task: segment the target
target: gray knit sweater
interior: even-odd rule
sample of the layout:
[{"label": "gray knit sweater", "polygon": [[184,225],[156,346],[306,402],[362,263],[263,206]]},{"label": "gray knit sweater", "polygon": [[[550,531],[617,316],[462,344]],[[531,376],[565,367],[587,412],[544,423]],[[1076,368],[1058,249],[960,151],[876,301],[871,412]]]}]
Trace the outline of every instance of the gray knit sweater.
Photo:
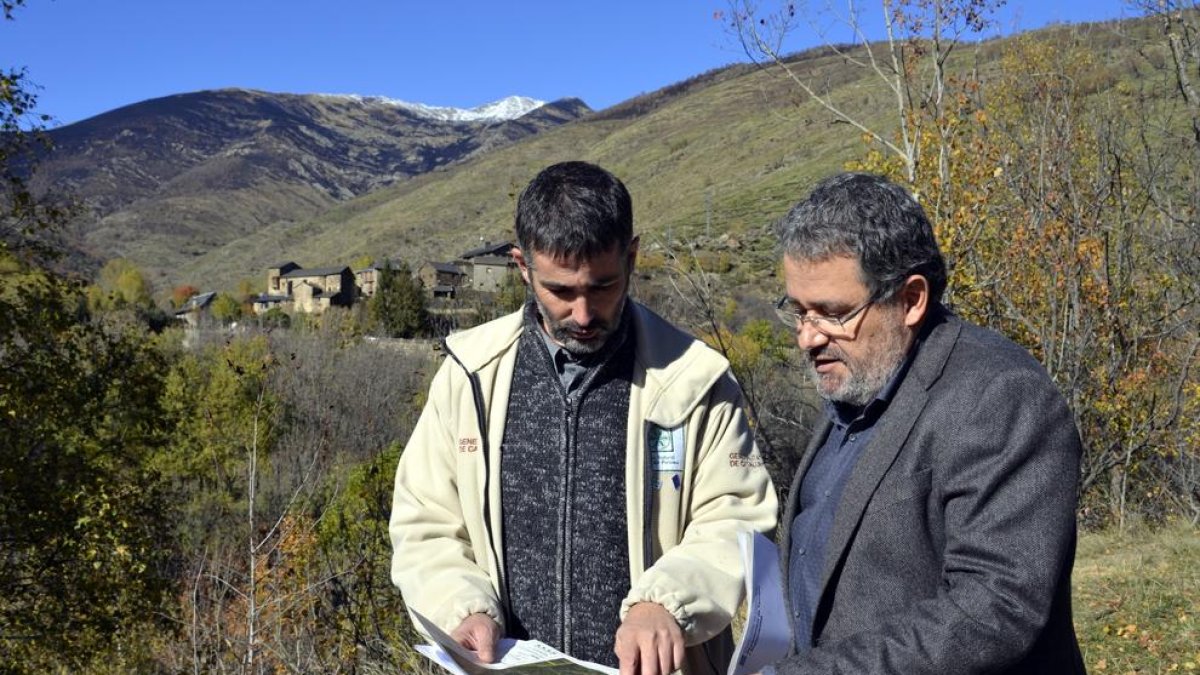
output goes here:
[{"label": "gray knit sweater", "polygon": [[617,667],[612,643],[619,624],[619,606],[630,588],[624,480],[628,410],[634,355],[630,311],[626,310],[621,329],[610,340],[578,388],[567,396],[540,333],[539,320],[531,304],[526,311],[526,330],[519,342],[501,452],[502,510],[510,637],[542,641],[576,657]]}]

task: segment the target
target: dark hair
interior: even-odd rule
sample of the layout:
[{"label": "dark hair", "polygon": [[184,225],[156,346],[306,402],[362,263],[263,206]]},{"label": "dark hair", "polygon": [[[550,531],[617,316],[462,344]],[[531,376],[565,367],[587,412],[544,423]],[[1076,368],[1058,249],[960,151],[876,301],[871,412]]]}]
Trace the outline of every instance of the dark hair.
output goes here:
[{"label": "dark hair", "polygon": [[617,244],[624,250],[632,239],[632,209],[630,196],[622,182],[603,168],[586,162],[573,161],[555,164],[540,171],[519,195],[516,212],[515,227],[518,243],[530,260],[534,251],[565,258],[589,258],[610,251]]},{"label": "dark hair", "polygon": [[886,299],[898,290],[909,275],[919,274],[928,279],[932,301],[940,301],[946,285],[946,267],[929,221],[919,203],[906,190],[882,177],[863,173],[842,173],[823,180],[814,187],[807,199],[794,206],[775,228],[782,254],[801,260],[819,260],[833,256],[850,255],[859,261],[862,279],[875,299]]}]

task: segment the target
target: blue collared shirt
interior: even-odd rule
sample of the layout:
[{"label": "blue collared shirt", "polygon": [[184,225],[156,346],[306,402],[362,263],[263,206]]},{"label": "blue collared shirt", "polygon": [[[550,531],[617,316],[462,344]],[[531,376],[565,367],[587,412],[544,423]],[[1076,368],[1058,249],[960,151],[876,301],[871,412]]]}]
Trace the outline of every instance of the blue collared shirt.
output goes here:
[{"label": "blue collared shirt", "polygon": [[828,436],[817,450],[801,484],[797,514],[791,525],[789,579],[788,589],[793,613],[792,622],[797,653],[804,653],[811,648],[813,622],[820,596],[822,577],[825,567],[827,545],[843,490],[863,450],[870,441],[876,425],[902,381],[916,350],[915,345],[901,366],[871,402],[862,408],[826,401],[825,410],[832,423]]}]

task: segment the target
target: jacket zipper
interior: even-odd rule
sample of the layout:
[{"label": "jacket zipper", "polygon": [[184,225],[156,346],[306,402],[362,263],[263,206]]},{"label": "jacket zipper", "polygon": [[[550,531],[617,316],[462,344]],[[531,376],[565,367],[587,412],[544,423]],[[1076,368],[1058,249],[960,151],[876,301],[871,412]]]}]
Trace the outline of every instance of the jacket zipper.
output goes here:
[{"label": "jacket zipper", "polygon": [[571,613],[570,603],[571,543],[572,502],[570,486],[573,478],[572,471],[575,435],[572,424],[572,399],[567,395],[564,399],[563,438],[563,446],[565,450],[562,496],[563,504],[563,515],[560,532],[561,551],[559,580],[560,584],[560,600],[559,604],[561,633],[564,650],[569,654],[573,648],[573,633],[570,621]]},{"label": "jacket zipper", "polygon": [[653,513],[653,502],[654,498],[653,481],[656,475],[651,464],[650,441],[648,437],[649,427],[645,431],[647,437],[643,438],[643,460],[642,464],[643,486],[643,513],[642,524],[643,556],[639,575],[645,572],[651,564],[653,549],[652,533],[650,525]]},{"label": "jacket zipper", "polygon": [[443,340],[443,349],[463,370],[471,387],[477,422],[480,434],[481,450],[484,468],[484,479],[482,501],[483,526],[488,539],[488,546],[496,566],[501,597],[501,608],[505,626],[510,626],[509,601],[505,572],[501,564],[491,526],[490,513],[490,450],[487,421],[482,390],[477,373],[469,370]]}]

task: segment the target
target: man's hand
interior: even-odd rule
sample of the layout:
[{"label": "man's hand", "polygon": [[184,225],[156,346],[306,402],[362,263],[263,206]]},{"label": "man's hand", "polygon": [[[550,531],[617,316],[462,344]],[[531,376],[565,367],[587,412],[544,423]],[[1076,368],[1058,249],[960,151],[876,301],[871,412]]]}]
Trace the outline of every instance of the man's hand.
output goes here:
[{"label": "man's hand", "polygon": [[643,602],[632,606],[616,634],[614,651],[618,657],[621,675],[665,675],[681,667],[684,659],[684,641],[682,631],[672,615],[662,606],[655,603]]},{"label": "man's hand", "polygon": [[479,660],[484,663],[492,663],[495,659],[495,649],[501,633],[500,628],[496,621],[486,614],[482,613],[475,613],[467,616],[451,634],[452,638],[465,648],[476,653]]}]

